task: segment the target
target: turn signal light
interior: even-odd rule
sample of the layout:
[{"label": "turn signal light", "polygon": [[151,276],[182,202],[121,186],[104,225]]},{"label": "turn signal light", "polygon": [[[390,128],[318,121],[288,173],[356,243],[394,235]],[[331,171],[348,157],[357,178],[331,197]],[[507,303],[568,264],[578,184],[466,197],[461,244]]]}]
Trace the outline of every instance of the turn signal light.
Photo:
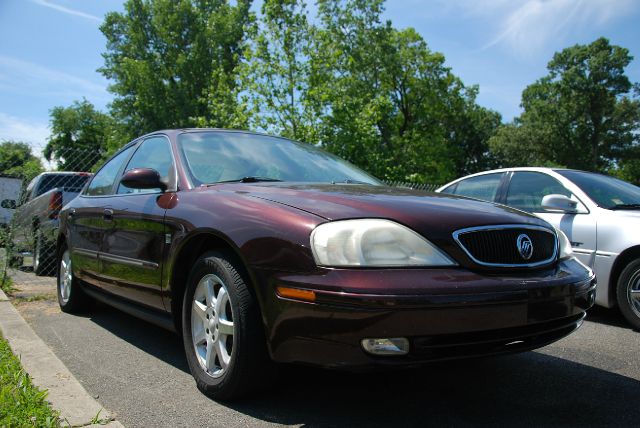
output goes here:
[{"label": "turn signal light", "polygon": [[316,300],[316,295],[314,291],[288,287],[278,286],[277,289],[277,293],[282,297],[289,298],[306,301],[310,301],[312,302]]}]

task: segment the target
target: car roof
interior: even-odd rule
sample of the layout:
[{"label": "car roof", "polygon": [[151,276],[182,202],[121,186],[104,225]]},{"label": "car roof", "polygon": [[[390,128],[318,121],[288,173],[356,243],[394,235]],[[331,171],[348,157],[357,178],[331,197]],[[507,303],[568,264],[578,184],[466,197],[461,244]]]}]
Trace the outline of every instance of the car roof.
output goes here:
[{"label": "car roof", "polygon": [[436,189],[436,192],[440,192],[445,188],[453,184],[466,179],[473,177],[496,173],[515,172],[519,171],[547,173],[551,172],[556,173],[559,171],[574,171],[579,172],[592,173],[593,172],[579,170],[575,169],[556,167],[508,167],[506,168],[502,168],[485,171],[467,175],[460,177],[445,184]]},{"label": "car roof", "polygon": [[226,132],[248,134],[260,136],[264,136],[283,139],[290,140],[290,139],[276,135],[268,134],[267,133],[238,129],[214,128],[177,128],[173,129],[166,129],[154,131],[138,137],[132,141],[137,141],[143,138],[159,134],[165,134],[175,136],[182,133],[189,133],[212,132]]}]

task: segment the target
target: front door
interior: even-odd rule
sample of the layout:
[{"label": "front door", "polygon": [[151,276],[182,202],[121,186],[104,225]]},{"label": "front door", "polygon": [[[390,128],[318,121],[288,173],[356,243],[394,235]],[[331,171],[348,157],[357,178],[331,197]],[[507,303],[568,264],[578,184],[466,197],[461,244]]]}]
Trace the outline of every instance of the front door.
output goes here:
[{"label": "front door", "polygon": [[[595,260],[596,244],[596,218],[577,198],[572,192],[567,189],[556,179],[542,172],[521,171],[513,173],[506,195],[506,204],[535,214],[547,221],[565,233],[572,245],[575,256],[586,265],[593,268]],[[577,213],[571,213],[549,212],[542,209],[542,198],[550,194],[562,194],[577,202]]]},{"label": "front door", "polygon": [[156,309],[164,309],[161,296],[162,264],[166,244],[164,219],[166,208],[166,200],[172,197],[175,186],[175,168],[169,142],[165,136],[154,136],[143,141],[139,146],[124,170],[125,172],[137,168],[151,168],[157,170],[169,189],[163,193],[161,189],[129,189],[121,183],[117,186],[116,194],[111,198],[111,203],[107,214],[110,225],[105,234],[101,256],[103,280],[109,284],[109,291],[119,296]]}]

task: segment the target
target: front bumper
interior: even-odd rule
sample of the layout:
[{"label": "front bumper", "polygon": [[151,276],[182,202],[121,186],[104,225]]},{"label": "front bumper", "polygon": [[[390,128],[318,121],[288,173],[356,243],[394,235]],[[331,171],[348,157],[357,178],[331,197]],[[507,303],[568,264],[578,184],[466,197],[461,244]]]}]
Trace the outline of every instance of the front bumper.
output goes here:
[{"label": "front bumper", "polygon": [[[295,275],[262,270],[255,271],[261,284],[261,302],[271,357],[277,362],[295,362],[338,368],[395,365],[412,365],[427,361],[479,356],[523,351],[537,348],[562,338],[579,327],[587,309],[594,305],[596,278],[577,261],[570,259],[560,263],[555,268],[533,274],[491,276],[459,269],[416,269],[352,270],[327,269],[311,275]],[[407,337],[410,343],[410,352],[404,356],[373,356],[361,348],[361,339]],[[278,286],[314,290],[317,300],[312,303],[279,297],[275,291]]]}]

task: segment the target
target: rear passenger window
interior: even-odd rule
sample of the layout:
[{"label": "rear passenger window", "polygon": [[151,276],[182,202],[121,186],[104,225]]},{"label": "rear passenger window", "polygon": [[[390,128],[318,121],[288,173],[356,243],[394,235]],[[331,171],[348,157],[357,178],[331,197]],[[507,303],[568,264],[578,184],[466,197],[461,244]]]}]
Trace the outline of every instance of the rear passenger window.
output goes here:
[{"label": "rear passenger window", "polygon": [[473,177],[460,181],[453,186],[443,190],[444,192],[473,198],[493,202],[497,194],[498,188],[505,173],[493,173]]},{"label": "rear passenger window", "polygon": [[505,204],[521,210],[532,212],[540,212],[544,211],[541,205],[543,197],[550,194],[559,194],[571,197],[572,193],[565,188],[559,181],[552,177],[543,173],[535,172],[516,172],[511,179]]}]

